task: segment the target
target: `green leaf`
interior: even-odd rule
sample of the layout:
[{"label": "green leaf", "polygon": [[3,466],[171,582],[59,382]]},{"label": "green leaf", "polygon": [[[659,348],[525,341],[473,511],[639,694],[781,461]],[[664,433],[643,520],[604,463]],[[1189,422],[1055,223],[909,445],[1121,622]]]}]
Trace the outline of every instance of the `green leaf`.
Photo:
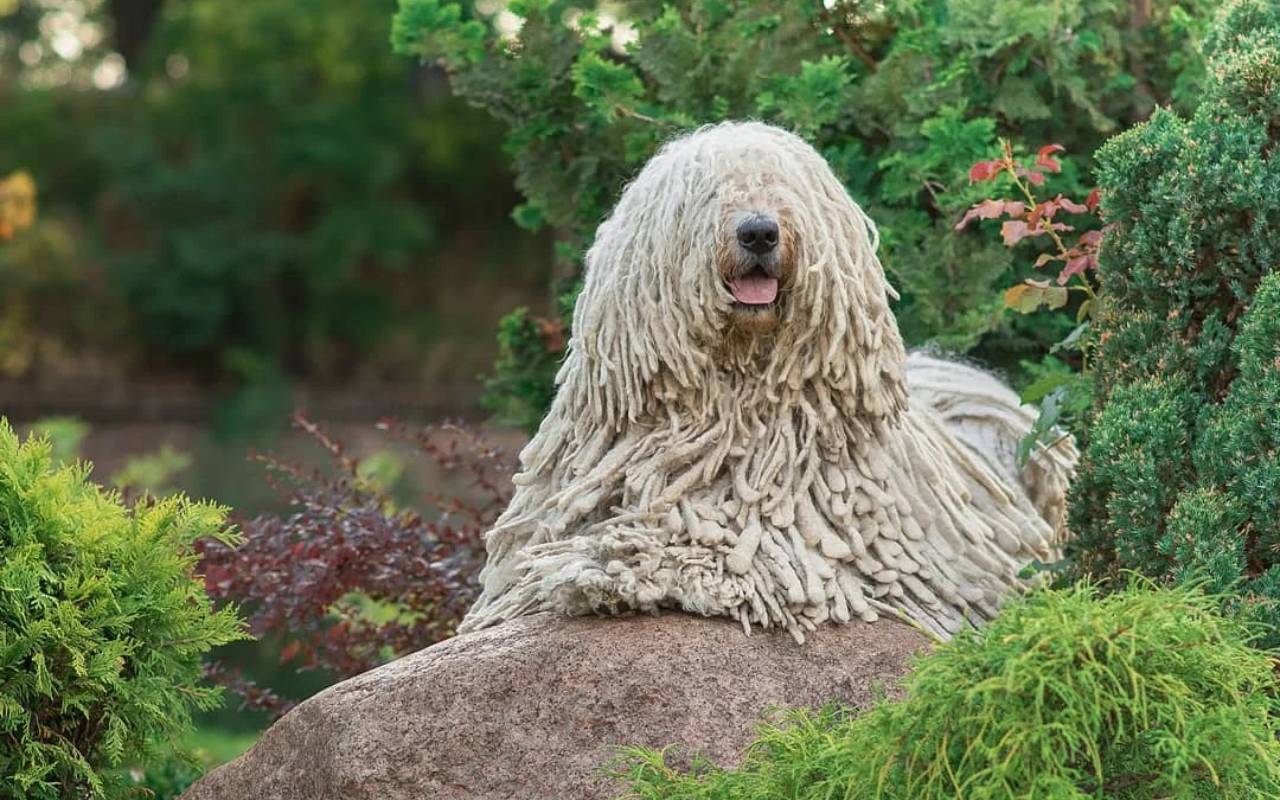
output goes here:
[{"label": "green leaf", "polygon": [[1050,353],[1055,353],[1066,350],[1071,351],[1081,351],[1087,343],[1087,335],[1091,328],[1090,323],[1086,321],[1078,325],[1062,340],[1053,345],[1050,349]]},{"label": "green leaf", "polygon": [[643,87],[638,76],[626,65],[606,60],[594,52],[583,52],[572,67],[573,92],[600,121],[609,122],[625,111],[633,111],[643,95]]},{"label": "green leaf", "polygon": [[1020,394],[1021,401],[1028,404],[1037,404],[1048,395],[1058,389],[1069,385],[1078,379],[1078,373],[1064,371],[1062,372],[1050,372],[1041,376],[1026,386]]},{"label": "green leaf", "polygon": [[769,81],[769,89],[757,95],[756,111],[763,116],[774,119],[803,136],[813,136],[826,126],[836,122],[845,111],[848,100],[848,91],[852,78],[849,59],[837,56],[828,56],[816,61],[804,61],[795,75],[778,76]]},{"label": "green leaf", "polygon": [[396,52],[406,55],[414,55],[424,59],[438,58],[455,67],[462,67],[478,62],[485,54],[486,27],[476,20],[462,21],[462,8],[458,4],[439,0],[400,0],[399,12],[393,19],[391,41]]},{"label": "green leaf", "polygon": [[1061,436],[1058,427],[1062,412],[1062,400],[1065,394],[1065,386],[1059,386],[1047,394],[1041,403],[1039,414],[1030,431],[1019,442],[1016,455],[1019,465],[1025,465],[1035,447],[1042,444],[1048,445]]},{"label": "green leaf", "polygon": [[523,229],[533,232],[540,230],[546,223],[546,219],[541,209],[535,204],[531,202],[526,202],[518,205],[511,212],[512,219]]}]

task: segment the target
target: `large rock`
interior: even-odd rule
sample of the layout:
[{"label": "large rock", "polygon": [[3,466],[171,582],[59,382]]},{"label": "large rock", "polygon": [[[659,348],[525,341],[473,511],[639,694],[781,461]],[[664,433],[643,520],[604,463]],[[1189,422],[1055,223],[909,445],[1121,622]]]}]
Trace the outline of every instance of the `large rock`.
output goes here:
[{"label": "large rock", "polygon": [[576,619],[539,614],[452,639],[327,689],[287,714],[244,757],[211,773],[185,795],[184,800],[427,800],[580,800],[613,797],[618,793],[601,769],[622,745],[661,747],[678,742],[723,764],[738,762],[762,714],[776,706],[820,705],[831,700],[860,706],[896,684],[912,654],[928,645],[925,636],[898,622],[825,626],[802,647],[783,634],[747,636],[732,622],[672,614],[659,617]]}]

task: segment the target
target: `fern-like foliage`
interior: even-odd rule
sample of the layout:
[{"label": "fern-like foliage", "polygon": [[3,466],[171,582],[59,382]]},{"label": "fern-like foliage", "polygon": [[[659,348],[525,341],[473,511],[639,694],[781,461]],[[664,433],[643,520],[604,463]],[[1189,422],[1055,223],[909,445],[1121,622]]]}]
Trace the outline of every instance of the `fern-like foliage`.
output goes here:
[{"label": "fern-like foliage", "polygon": [[1192,588],[1156,589],[1140,584],[1104,597],[1088,584],[1043,591],[1008,605],[999,618],[981,629],[969,631],[918,660],[901,701],[883,703],[863,713],[835,710],[794,712],[782,725],[764,726],[742,769],[722,770],[702,761],[689,773],[669,767],[662,753],[634,750],[621,762],[630,800],[990,800],[1016,797],[1040,800],[1259,800],[1280,794],[1280,752],[1276,677],[1269,656],[1249,646],[1255,631],[1238,618],[1224,618],[1215,611],[1220,600]]},{"label": "fern-like foliage", "polygon": [[193,541],[206,537],[233,541],[222,507],[175,497],[125,508],[118,497],[90,483],[88,465],[55,466],[48,440],[33,438],[21,443],[7,422],[0,420],[0,798],[117,798],[129,794],[116,769],[125,762],[140,763],[168,748],[175,735],[189,726],[191,710],[213,708],[219,701],[218,690],[201,685],[203,655],[213,647],[245,637],[234,608],[213,610],[200,579],[194,575]]}]

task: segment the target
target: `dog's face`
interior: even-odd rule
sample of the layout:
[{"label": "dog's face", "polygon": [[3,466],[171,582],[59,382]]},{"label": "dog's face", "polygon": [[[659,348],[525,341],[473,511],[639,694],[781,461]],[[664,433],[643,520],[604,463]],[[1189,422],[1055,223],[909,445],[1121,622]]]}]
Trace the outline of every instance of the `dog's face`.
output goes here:
[{"label": "dog's face", "polygon": [[587,257],[587,280],[573,327],[584,347],[604,348],[613,334],[605,329],[611,319],[635,341],[636,354],[612,354],[647,371],[659,362],[700,361],[705,354],[722,363],[726,352],[756,361],[796,341],[807,341],[820,326],[833,325],[838,334],[873,341],[873,328],[894,324],[885,307],[885,277],[875,257],[874,228],[820,154],[793,134],[759,123],[727,123],[698,130],[664,145],[623,192],[614,210],[601,226]]},{"label": "dog's face", "polygon": [[789,224],[790,216],[784,205],[762,194],[745,202],[730,202],[724,213],[717,251],[717,271],[729,295],[728,315],[734,329],[755,333],[769,333],[777,327],[795,271],[797,245],[794,227]]}]

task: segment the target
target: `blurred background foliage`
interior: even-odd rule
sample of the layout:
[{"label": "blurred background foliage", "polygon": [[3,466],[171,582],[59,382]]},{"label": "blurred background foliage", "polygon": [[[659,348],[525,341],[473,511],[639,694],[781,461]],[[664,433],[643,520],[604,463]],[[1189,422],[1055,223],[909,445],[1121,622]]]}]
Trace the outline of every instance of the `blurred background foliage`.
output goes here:
[{"label": "blurred background foliage", "polygon": [[[497,124],[450,96],[440,74],[396,58],[386,44],[393,3],[319,0],[300,6],[288,0],[256,0],[233,4],[196,0],[24,0],[0,4],[0,175],[22,166],[39,184],[44,207],[37,226],[0,255],[0,329],[6,337],[4,378],[171,377],[226,389],[265,384],[470,383],[491,364],[493,331],[500,309],[543,300],[548,260],[546,243],[518,233],[506,216],[516,202]],[[267,407],[232,419],[245,425],[288,411],[259,390],[240,403]]]}]

